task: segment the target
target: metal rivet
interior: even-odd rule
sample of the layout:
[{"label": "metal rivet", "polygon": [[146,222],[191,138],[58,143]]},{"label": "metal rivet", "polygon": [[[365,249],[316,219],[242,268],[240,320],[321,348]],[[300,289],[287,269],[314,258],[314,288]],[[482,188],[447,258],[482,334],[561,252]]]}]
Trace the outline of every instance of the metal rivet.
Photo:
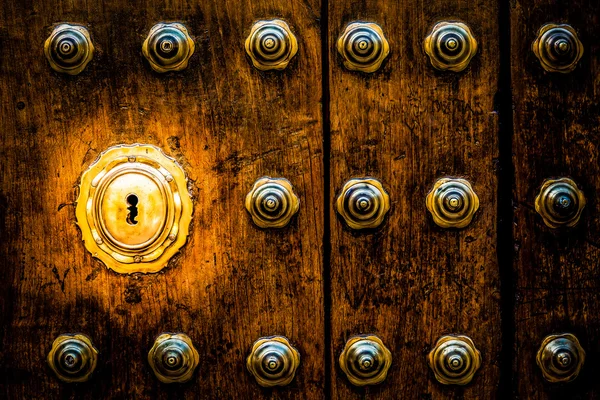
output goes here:
[{"label": "metal rivet", "polygon": [[570,25],[546,24],[540,28],[538,35],[532,45],[532,49],[537,58],[538,58],[543,69],[549,72],[569,73],[572,72],[583,55],[584,51],[583,45],[579,39],[575,30]]},{"label": "metal rivet", "polygon": [[199,355],[190,338],[186,335],[182,333],[173,334],[171,333],[164,333],[157,337],[151,349],[148,354],[148,361],[156,377],[163,383],[181,383],[189,381],[192,377],[195,369],[199,363]]},{"label": "metal rivet", "polygon": [[380,26],[374,23],[355,22],[347,26],[337,42],[337,48],[339,53],[343,59],[344,66],[349,70],[359,71],[367,73],[371,73],[378,70],[389,53],[389,44]]},{"label": "metal rivet", "polygon": [[550,228],[571,227],[575,226],[579,221],[586,203],[585,195],[573,180],[568,178],[546,179],[545,180],[535,200],[535,207],[536,211],[542,218],[545,224]]},{"label": "metal rivet", "polygon": [[550,335],[544,338],[537,354],[536,361],[542,372],[544,378],[549,382],[555,383],[560,382],[568,382],[574,380],[578,375],[585,361],[585,353],[578,340],[575,336],[569,333]]},{"label": "metal rivet", "polygon": [[478,45],[470,29],[466,24],[459,22],[439,22],[433,28],[424,41],[424,51],[428,56],[433,67],[439,70],[447,70],[457,72],[463,71],[467,67],[471,60],[476,54]]},{"label": "metal rivet", "polygon": [[283,386],[288,385],[294,378],[297,369],[300,363],[300,353],[290,343],[288,339],[282,336],[273,336],[258,339],[253,345],[250,353],[246,361],[247,368],[254,377],[259,385],[264,387]]},{"label": "metal rivet", "polygon": [[336,202],[336,210],[351,229],[372,229],[380,226],[390,208],[390,200],[388,195],[379,181],[373,178],[356,178],[346,182]]},{"label": "metal rivet", "polygon": [[346,343],[344,349],[340,355],[339,360],[340,366],[342,370],[353,385],[357,386],[376,385],[381,383],[386,379],[388,371],[392,362],[392,357],[391,353],[379,337],[372,335],[361,335],[349,339]]},{"label": "metal rivet", "polygon": [[440,383],[448,385],[465,385],[472,381],[475,374],[480,367],[482,362],[480,353],[476,348],[474,343],[469,337],[461,335],[448,335],[439,338],[433,350],[429,353],[428,358],[429,365],[433,371],[436,378]]},{"label": "metal rivet", "polygon": [[276,178],[264,177],[257,180],[254,184],[252,189],[247,195],[245,201],[245,207],[252,217],[254,223],[261,228],[281,228],[287,225],[293,216],[298,212],[300,203],[298,196],[294,193],[292,184],[287,179],[281,178]]},{"label": "metal rivet", "polygon": [[82,334],[62,334],[55,339],[51,349],[47,357],[47,361],[50,367],[56,374],[59,379],[65,382],[84,382],[88,380],[96,367],[98,351],[94,347],[90,338]]},{"label": "metal rivet", "polygon": [[185,26],[179,23],[160,23],[153,26],[143,44],[142,49],[142,53],[147,60],[154,71],[161,73],[184,70],[188,66],[188,62],[195,49],[195,45]]},{"label": "metal rivet", "polygon": [[52,69],[58,72],[72,75],[76,75],[84,70],[93,57],[94,47],[89,32],[84,26],[65,24],[61,24],[55,28],[46,41],[44,47],[45,54]]},{"label": "metal rivet", "polygon": [[263,71],[270,70],[281,70],[286,68],[290,61],[296,54],[298,50],[298,44],[295,36],[286,22],[278,19],[256,22],[252,27],[250,33],[245,42],[245,48],[255,68]]},{"label": "metal rivet", "polygon": [[434,222],[439,226],[445,228],[462,228],[467,226],[471,222],[474,215],[479,207],[479,199],[471,185],[467,180],[459,178],[443,178],[436,181],[432,189],[427,196],[426,201],[426,206],[432,215]]}]

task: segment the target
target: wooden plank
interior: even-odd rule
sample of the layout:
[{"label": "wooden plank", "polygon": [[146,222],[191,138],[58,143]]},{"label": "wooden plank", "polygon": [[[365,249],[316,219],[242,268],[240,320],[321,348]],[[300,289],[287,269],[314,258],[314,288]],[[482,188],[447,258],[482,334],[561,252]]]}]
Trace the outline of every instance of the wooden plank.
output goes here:
[{"label": "wooden plank", "polygon": [[[371,398],[495,398],[499,381],[499,360],[501,341],[499,275],[496,251],[498,120],[494,105],[499,73],[498,28],[498,10],[495,2],[448,1],[430,1],[426,4],[413,0],[399,2],[342,0],[329,3],[330,86],[331,90],[331,208],[345,181],[354,177],[372,176],[380,180],[390,195],[392,204],[387,221],[376,233],[354,233],[345,228],[339,218],[332,218],[331,291],[332,329],[332,393],[334,399]],[[338,357],[348,337],[369,333],[377,334],[391,350],[394,360],[386,381],[380,386],[360,389],[351,386],[338,366]],[[436,381],[426,362],[426,356],[440,336],[449,333],[466,334],[474,340],[483,357],[483,365],[472,383],[465,387],[443,386]],[[438,72],[433,69],[423,51],[422,44],[433,25],[440,20],[461,20],[471,27],[479,44],[479,52],[466,71],[460,73]],[[437,179],[446,176],[464,177],[472,183],[482,205],[471,225],[462,230],[448,230],[437,227],[425,208],[425,197]],[[391,53],[381,70],[369,75],[345,70],[335,48],[337,38],[347,25],[354,21],[370,21],[380,25],[389,41]]]},{"label": "wooden plank", "polygon": [[[600,71],[598,62],[600,53],[598,22],[600,14],[600,3],[594,0],[575,1],[566,3],[547,0],[518,0],[511,4],[511,56],[514,108],[514,136],[513,145],[515,172],[514,229],[516,296],[515,310],[516,350],[514,361],[514,374],[519,398],[542,399],[558,397],[573,398],[596,398],[600,393],[600,384],[596,376],[598,344],[600,340],[600,299],[597,294],[600,281],[598,272],[600,220],[597,193],[600,187],[598,156],[598,136],[600,132]],[[545,226],[540,216],[535,213],[534,202],[544,178],[570,176],[585,192],[588,201],[579,226],[562,233]],[[577,336],[588,355],[586,364],[579,378],[571,386],[546,384],[534,360],[541,342],[547,334],[569,332]],[[570,24],[577,32],[584,46],[584,55],[575,71],[570,74],[545,73],[531,49],[539,28],[549,22]]]},{"label": "wooden plank", "polygon": [[[0,308],[1,398],[253,398],[322,398],[324,383],[322,260],[323,213],[320,10],[319,1],[294,2],[273,0],[147,1],[28,1],[3,1],[0,14],[0,89],[1,95],[0,142],[0,202],[2,239],[0,276],[3,301]],[[187,245],[171,266],[159,274],[123,276],[106,269],[85,250],[75,223],[74,203],[79,176],[100,153],[111,145],[140,142],[157,145],[184,165],[192,183],[195,202],[192,232]],[[291,387],[273,391],[260,389],[245,367],[245,359],[255,338],[275,334],[287,336],[302,353],[302,365]],[[244,198],[256,179],[265,175],[289,178],[302,202],[299,214],[286,229],[267,231],[256,228],[244,208]],[[262,73],[254,69],[245,54],[244,42],[255,20],[276,17],[287,20],[299,40],[299,52],[286,71]],[[145,358],[156,336],[164,331],[180,331],[190,335],[200,354],[200,367],[191,383],[167,386],[157,382]],[[55,336],[65,332],[84,332],[91,336],[102,355],[95,375],[89,383],[78,385],[60,384],[46,365],[45,357]],[[152,25],[164,21],[184,22],[197,44],[187,71],[163,76],[152,72],[141,54],[141,45]],[[80,76],[70,77],[51,72],[42,47],[54,24],[66,21],[81,23],[90,29],[97,52],[91,64]]]}]

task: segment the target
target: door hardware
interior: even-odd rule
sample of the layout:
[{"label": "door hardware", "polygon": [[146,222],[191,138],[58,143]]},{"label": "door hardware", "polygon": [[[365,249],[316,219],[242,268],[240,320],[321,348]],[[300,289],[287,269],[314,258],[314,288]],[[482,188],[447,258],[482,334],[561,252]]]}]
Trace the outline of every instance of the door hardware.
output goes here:
[{"label": "door hardware", "polygon": [[337,49],[342,58],[345,68],[349,70],[370,73],[377,71],[381,66],[383,62],[389,54],[390,50],[389,44],[380,26],[374,23],[354,22],[347,26],[337,42]]},{"label": "door hardware", "polygon": [[298,44],[295,36],[286,22],[278,19],[259,21],[254,24],[245,42],[245,48],[247,53],[251,60],[254,67],[262,71],[273,70],[282,70],[286,68],[290,61],[296,54],[298,50]]},{"label": "door hardware", "polygon": [[545,337],[537,353],[536,361],[542,372],[544,379],[551,383],[568,382],[574,380],[578,375],[585,361],[585,352],[578,340],[573,334],[567,333],[552,335]]},{"label": "door hardware", "polygon": [[94,347],[89,337],[83,334],[60,334],[54,341],[51,349],[47,357],[47,361],[50,367],[59,379],[65,382],[74,383],[87,381],[95,370],[97,363],[98,352]]},{"label": "door hardware", "polygon": [[339,358],[340,367],[347,377],[351,384],[357,386],[376,385],[381,383],[386,379],[388,371],[392,362],[392,354],[379,337],[372,335],[362,335],[351,338],[347,341],[343,350]]},{"label": "door hardware", "polygon": [[441,178],[436,181],[432,189],[427,196],[426,201],[426,207],[432,215],[434,222],[439,226],[443,228],[463,228],[470,224],[474,215],[479,207],[479,198],[468,181],[460,178]]},{"label": "door hardware", "polygon": [[578,187],[576,183],[570,178],[562,178],[545,180],[535,200],[535,207],[536,211],[542,218],[545,224],[550,228],[571,227],[575,226],[579,221],[586,203],[585,195]]},{"label": "door hardware", "polygon": [[298,212],[300,203],[298,196],[294,193],[292,184],[286,178],[276,178],[264,177],[257,180],[254,184],[252,189],[247,195],[245,201],[245,207],[252,217],[253,222],[260,228],[281,228],[286,226],[294,215]]},{"label": "door hardware", "polygon": [[563,24],[554,24],[550,23],[541,27],[535,40],[532,45],[532,49],[537,58],[538,58],[543,69],[549,72],[569,73],[572,72],[583,55],[584,51],[583,45],[579,39],[575,29],[569,25]]},{"label": "door hardware", "polygon": [[424,41],[424,50],[428,57],[433,67],[439,70],[447,70],[455,72],[459,72],[466,69],[472,58],[476,55],[478,46],[477,42],[470,28],[466,24],[459,22],[448,22],[444,21],[436,24]]},{"label": "door hardware", "polygon": [[194,371],[199,363],[199,355],[190,338],[186,335],[182,333],[164,333],[157,337],[153,345],[148,354],[148,361],[157,379],[164,383],[183,383],[188,381],[192,378]]},{"label": "door hardware", "polygon": [[474,342],[468,337],[463,335],[448,335],[439,338],[433,350],[429,353],[428,358],[429,365],[433,371],[436,378],[440,383],[448,385],[465,385],[471,382],[482,362],[481,355],[475,346]]},{"label": "door hardware", "polygon": [[300,363],[300,355],[297,349],[292,346],[287,338],[282,336],[273,336],[261,338],[254,342],[250,353],[247,358],[246,363],[247,368],[254,377],[259,385],[263,387],[285,386],[289,384],[294,378],[297,369]]},{"label": "door hardware", "polygon": [[388,195],[380,182],[373,178],[362,178],[360,179],[352,179],[346,182],[336,202],[336,210],[350,228],[355,230],[366,229],[374,229],[381,225],[384,220],[386,215],[390,208],[390,200]]},{"label": "door hardware", "polygon": [[187,68],[189,59],[193,55],[195,48],[194,40],[190,36],[187,29],[183,24],[177,23],[160,23],[153,26],[143,44],[142,48],[142,52],[153,70],[159,73],[164,73],[174,71],[181,71]]},{"label": "door hardware", "polygon": [[58,72],[72,75],[76,75],[82,72],[93,58],[94,48],[89,32],[85,27],[78,25],[66,24],[62,24],[55,27],[53,31],[45,42],[44,48],[44,52],[49,63],[52,69]]}]

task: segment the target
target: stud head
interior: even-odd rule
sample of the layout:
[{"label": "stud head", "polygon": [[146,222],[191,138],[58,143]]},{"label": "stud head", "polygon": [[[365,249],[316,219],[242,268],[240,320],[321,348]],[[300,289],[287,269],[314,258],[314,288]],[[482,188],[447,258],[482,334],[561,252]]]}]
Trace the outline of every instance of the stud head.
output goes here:
[{"label": "stud head", "polygon": [[347,26],[337,42],[337,49],[343,61],[345,68],[349,70],[370,73],[377,71],[389,54],[390,50],[388,42],[384,35],[382,28],[378,25],[374,23],[354,22]]}]

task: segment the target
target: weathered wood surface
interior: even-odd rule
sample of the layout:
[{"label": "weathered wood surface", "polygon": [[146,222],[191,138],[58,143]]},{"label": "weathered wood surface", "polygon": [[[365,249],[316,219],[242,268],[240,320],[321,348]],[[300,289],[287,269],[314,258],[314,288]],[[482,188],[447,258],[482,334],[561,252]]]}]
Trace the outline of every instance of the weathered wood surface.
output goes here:
[{"label": "weathered wood surface", "polygon": [[[600,312],[600,276],[598,272],[600,225],[600,205],[597,200],[600,183],[600,166],[598,162],[600,129],[600,53],[598,21],[600,17],[600,3],[595,0],[560,2],[545,0],[516,0],[511,4],[511,24],[512,28],[511,55],[514,108],[514,135],[513,144],[515,172],[514,213],[514,245],[515,251],[514,274],[516,282],[515,307],[516,353],[514,357],[514,374],[518,399],[569,398],[573,399],[596,398],[600,395],[600,383],[598,379],[600,331],[598,316]],[[534,208],[535,199],[544,178],[570,176],[586,193],[587,205],[578,227],[561,233],[546,227]],[[576,335],[587,353],[586,364],[579,378],[570,385],[546,384],[535,362],[535,355],[543,338],[548,334],[568,332]],[[567,23],[576,29],[585,49],[576,71],[567,75],[546,73],[530,49],[540,27],[549,22]]]},{"label": "weathered wood surface", "polygon": [[[496,2],[440,1],[419,2],[361,1],[341,0],[329,2],[329,32],[331,111],[331,208],[345,181],[354,177],[372,176],[382,181],[391,198],[392,208],[384,225],[375,233],[358,234],[350,231],[332,213],[331,225],[332,251],[331,260],[332,364],[332,398],[337,399],[467,398],[474,399],[495,398],[499,381],[499,360],[501,341],[499,272],[496,257],[498,118],[493,105],[499,77],[498,14]],[[367,333],[379,335],[392,352],[394,360],[386,381],[380,386],[364,389],[351,387],[336,361],[346,340],[353,335]],[[483,366],[470,386],[461,388],[443,386],[436,381],[426,362],[426,355],[440,336],[449,333],[466,334],[474,340],[483,357]],[[442,20],[460,20],[470,25],[480,45],[479,52],[466,71],[459,73],[436,72],[431,66],[422,48],[422,42],[434,24]],[[480,210],[471,225],[461,231],[437,228],[426,209],[425,197],[435,181],[444,176],[464,177],[472,182],[481,202]],[[355,21],[375,22],[381,26],[390,44],[391,54],[380,70],[370,75],[345,70],[335,48],[336,40],[347,24]]]},{"label": "weathered wood surface", "polygon": [[[62,398],[219,398],[323,398],[324,320],[322,298],[323,176],[322,161],[320,4],[318,0],[304,2],[219,0],[209,1],[26,1],[4,1],[0,6],[0,172],[0,260],[0,397],[13,399]],[[125,276],[108,271],[85,250],[75,223],[74,203],[79,176],[100,153],[111,145],[137,142],[157,145],[184,165],[192,183],[195,202],[192,231],[187,245],[171,266],[159,274]],[[253,341],[263,335],[286,335],[302,353],[302,365],[291,387],[273,391],[260,389],[245,368],[245,358]],[[266,231],[255,228],[242,203],[255,180],[263,175],[287,177],[302,200],[299,214],[286,229]],[[252,68],[244,50],[244,40],[255,20],[275,17],[286,19],[299,40],[299,53],[284,72],[261,73]],[[186,25],[197,44],[187,71],[163,76],[152,72],[141,54],[141,45],[153,23],[176,20]],[[191,336],[202,358],[194,379],[185,385],[162,385],[155,379],[145,358],[156,336],[164,331],[181,331]],[[75,385],[60,384],[46,365],[45,357],[55,336],[69,331],[89,334],[101,353],[97,370],[90,383]],[[44,56],[43,45],[54,24],[67,21],[88,26],[97,50],[93,61],[80,76],[70,77],[52,72]]]}]

